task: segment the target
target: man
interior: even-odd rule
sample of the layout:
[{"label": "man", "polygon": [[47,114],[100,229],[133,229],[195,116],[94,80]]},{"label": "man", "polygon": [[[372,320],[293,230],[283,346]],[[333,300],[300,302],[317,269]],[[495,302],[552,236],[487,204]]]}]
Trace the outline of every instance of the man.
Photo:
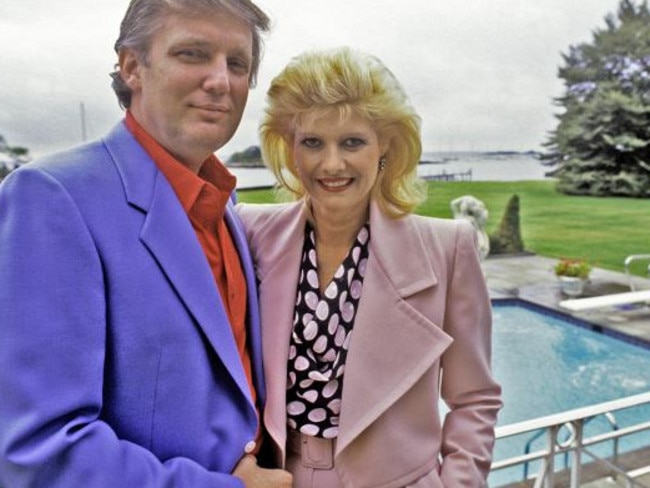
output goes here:
[{"label": "man", "polygon": [[128,109],[125,120],[101,141],[30,164],[6,178],[0,190],[0,486],[66,488],[291,486],[290,476],[282,471],[259,468],[254,457],[259,450],[259,415],[264,396],[254,275],[242,228],[234,216],[229,199],[235,179],[212,155],[230,139],[239,124],[259,64],[261,31],[268,30],[268,17],[248,0],[133,0],[124,18],[118,42],[119,70],[112,75],[120,103]]}]

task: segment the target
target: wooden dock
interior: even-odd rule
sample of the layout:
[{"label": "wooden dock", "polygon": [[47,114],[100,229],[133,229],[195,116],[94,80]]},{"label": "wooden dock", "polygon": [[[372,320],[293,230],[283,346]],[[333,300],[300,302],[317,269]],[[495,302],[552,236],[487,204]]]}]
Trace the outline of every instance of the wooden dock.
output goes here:
[{"label": "wooden dock", "polygon": [[470,169],[464,172],[448,173],[443,169],[441,173],[430,175],[423,175],[422,178],[428,181],[472,181],[472,170]]}]

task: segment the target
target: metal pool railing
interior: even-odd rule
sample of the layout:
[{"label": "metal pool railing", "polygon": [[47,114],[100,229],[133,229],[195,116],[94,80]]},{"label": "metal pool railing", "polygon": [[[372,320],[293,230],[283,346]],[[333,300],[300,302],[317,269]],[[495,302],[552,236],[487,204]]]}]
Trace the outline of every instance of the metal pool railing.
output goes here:
[{"label": "metal pool railing", "polygon": [[[606,416],[611,421],[617,411],[646,405],[650,405],[650,392],[589,406],[496,428],[496,440],[528,433],[532,436],[538,436],[540,431],[546,438],[545,447],[536,451],[496,461],[491,466],[492,471],[520,466],[525,474],[530,462],[539,461],[540,465],[537,475],[533,479],[535,488],[554,488],[556,473],[556,456],[561,455],[568,456],[567,468],[570,472],[570,484],[565,488],[580,488],[583,468],[586,463],[593,462],[604,467],[611,477],[623,482],[626,488],[649,487],[639,481],[640,476],[650,475],[650,458],[644,461],[645,465],[630,471],[618,466],[618,441],[623,437],[646,431],[650,432],[650,419],[624,427],[615,427],[612,431],[585,437],[583,427],[595,417]],[[610,456],[596,455],[590,447],[612,440],[614,447]],[[568,431],[569,435],[562,437],[559,432],[564,429]],[[650,448],[650,433],[647,444]]]}]

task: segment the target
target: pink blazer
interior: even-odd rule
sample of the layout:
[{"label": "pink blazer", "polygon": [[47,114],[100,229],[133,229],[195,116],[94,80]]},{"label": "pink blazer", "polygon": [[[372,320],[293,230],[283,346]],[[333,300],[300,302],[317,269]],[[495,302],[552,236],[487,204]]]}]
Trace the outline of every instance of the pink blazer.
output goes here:
[{"label": "pink blazer", "polygon": [[[483,487],[491,462],[497,413],[501,407],[500,390],[491,373],[491,307],[475,244],[474,230],[465,222],[437,219],[413,215],[398,219],[387,218],[374,203],[370,215],[370,256],[346,366],[335,466],[346,487],[413,487],[456,488]],[[245,226],[259,281],[264,368],[267,385],[267,402],[264,414],[264,423],[275,444],[278,464],[284,465],[287,434],[285,404],[288,351],[306,217],[302,203],[270,205],[239,205],[237,209]],[[444,400],[449,410],[441,421],[440,399]]]}]

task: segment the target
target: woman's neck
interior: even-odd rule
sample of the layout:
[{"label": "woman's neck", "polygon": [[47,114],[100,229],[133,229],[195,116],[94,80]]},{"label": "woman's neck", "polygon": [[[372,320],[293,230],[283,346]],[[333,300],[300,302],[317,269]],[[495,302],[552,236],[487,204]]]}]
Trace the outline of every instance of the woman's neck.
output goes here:
[{"label": "woman's neck", "polygon": [[363,209],[346,212],[336,212],[320,211],[312,206],[313,223],[317,244],[340,247],[345,246],[349,249],[354,242],[360,229],[368,221],[369,210],[367,207]]},{"label": "woman's neck", "polygon": [[318,264],[318,271],[320,288],[322,293],[326,289],[333,277],[338,267],[347,256],[361,228],[368,221],[368,210],[343,213],[335,212],[319,212],[312,207],[313,223],[316,241],[316,248]]}]

